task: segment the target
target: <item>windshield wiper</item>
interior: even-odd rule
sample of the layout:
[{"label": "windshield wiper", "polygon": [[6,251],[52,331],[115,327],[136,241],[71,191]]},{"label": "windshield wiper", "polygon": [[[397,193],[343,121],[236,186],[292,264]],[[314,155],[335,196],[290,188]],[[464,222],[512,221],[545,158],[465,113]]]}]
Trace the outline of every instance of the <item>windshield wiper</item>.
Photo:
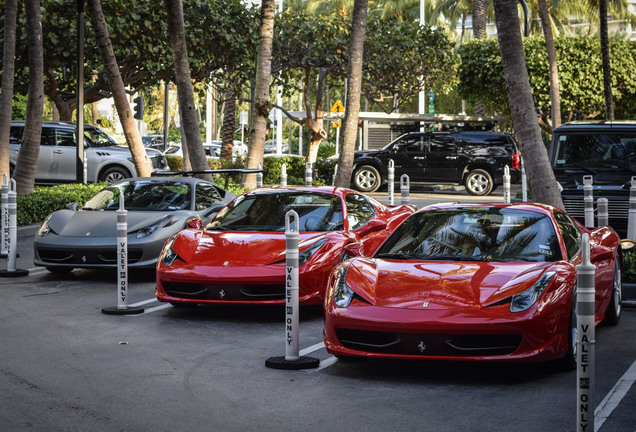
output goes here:
[{"label": "windshield wiper", "polygon": [[636,174],[636,171],[629,166],[625,164],[622,162],[614,160],[608,160],[606,164],[606,165],[615,166],[619,167],[627,171],[632,174]]},{"label": "windshield wiper", "polygon": [[481,257],[474,257],[462,255],[433,255],[429,256],[420,258],[423,260],[430,260],[432,261],[439,260],[466,261],[488,261],[488,259]]},{"label": "windshield wiper", "polygon": [[570,162],[566,162],[565,165],[569,165],[574,166],[594,175],[598,174],[598,172],[588,167],[581,164]]}]

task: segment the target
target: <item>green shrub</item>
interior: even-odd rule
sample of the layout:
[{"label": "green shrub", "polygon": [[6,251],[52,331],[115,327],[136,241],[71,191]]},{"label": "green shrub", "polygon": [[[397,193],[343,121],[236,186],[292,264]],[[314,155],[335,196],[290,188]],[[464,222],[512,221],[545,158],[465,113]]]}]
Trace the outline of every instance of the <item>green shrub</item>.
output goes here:
[{"label": "green shrub", "polygon": [[632,283],[636,283],[636,251],[623,251],[623,282]]},{"label": "green shrub", "polygon": [[95,184],[68,184],[48,187],[36,186],[33,192],[27,196],[17,196],[17,224],[20,226],[33,224],[42,222],[49,214],[57,210],[65,208],[66,205],[72,202],[77,202],[80,206],[106,185],[105,183],[99,183]]}]

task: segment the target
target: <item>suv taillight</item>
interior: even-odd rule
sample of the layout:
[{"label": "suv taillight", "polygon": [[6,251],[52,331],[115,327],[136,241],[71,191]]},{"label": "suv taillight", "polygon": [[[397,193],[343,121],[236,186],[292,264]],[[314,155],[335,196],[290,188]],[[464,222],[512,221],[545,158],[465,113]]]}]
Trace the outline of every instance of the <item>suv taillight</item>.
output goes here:
[{"label": "suv taillight", "polygon": [[516,152],[515,151],[512,155],[512,169],[520,169],[520,153]]}]

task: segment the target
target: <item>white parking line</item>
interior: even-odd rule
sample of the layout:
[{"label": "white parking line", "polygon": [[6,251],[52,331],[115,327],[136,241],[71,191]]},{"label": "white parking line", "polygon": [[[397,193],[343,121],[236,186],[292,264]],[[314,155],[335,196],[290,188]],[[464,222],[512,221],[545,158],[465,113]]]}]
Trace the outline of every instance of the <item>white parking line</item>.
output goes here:
[{"label": "white parking line", "polygon": [[172,307],[172,305],[168,304],[164,304],[151,308],[145,309],[143,313],[134,315],[126,315],[129,316],[139,316],[144,315],[161,310]]},{"label": "white parking line", "polygon": [[316,351],[320,349],[324,348],[324,342],[321,342],[316,344],[299,351],[299,356],[303,356]]},{"label": "white parking line", "polygon": [[143,305],[159,301],[155,298],[150,298],[152,299],[149,299],[142,301],[129,305],[129,306],[134,307],[142,306]]},{"label": "white parking line", "polygon": [[605,421],[611,414],[628,392],[636,380],[636,360],[620,379],[599,405],[595,411],[595,432],[599,430]]}]

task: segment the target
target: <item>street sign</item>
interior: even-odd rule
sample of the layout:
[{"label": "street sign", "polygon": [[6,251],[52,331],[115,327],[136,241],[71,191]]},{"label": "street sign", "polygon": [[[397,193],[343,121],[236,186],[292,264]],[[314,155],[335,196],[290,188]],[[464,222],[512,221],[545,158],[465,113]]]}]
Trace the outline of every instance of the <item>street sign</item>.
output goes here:
[{"label": "street sign", "polygon": [[[330,111],[333,112],[344,112],[344,107],[340,100],[337,100],[332,106]],[[341,121],[332,121],[332,126],[337,128],[341,127]]]}]

